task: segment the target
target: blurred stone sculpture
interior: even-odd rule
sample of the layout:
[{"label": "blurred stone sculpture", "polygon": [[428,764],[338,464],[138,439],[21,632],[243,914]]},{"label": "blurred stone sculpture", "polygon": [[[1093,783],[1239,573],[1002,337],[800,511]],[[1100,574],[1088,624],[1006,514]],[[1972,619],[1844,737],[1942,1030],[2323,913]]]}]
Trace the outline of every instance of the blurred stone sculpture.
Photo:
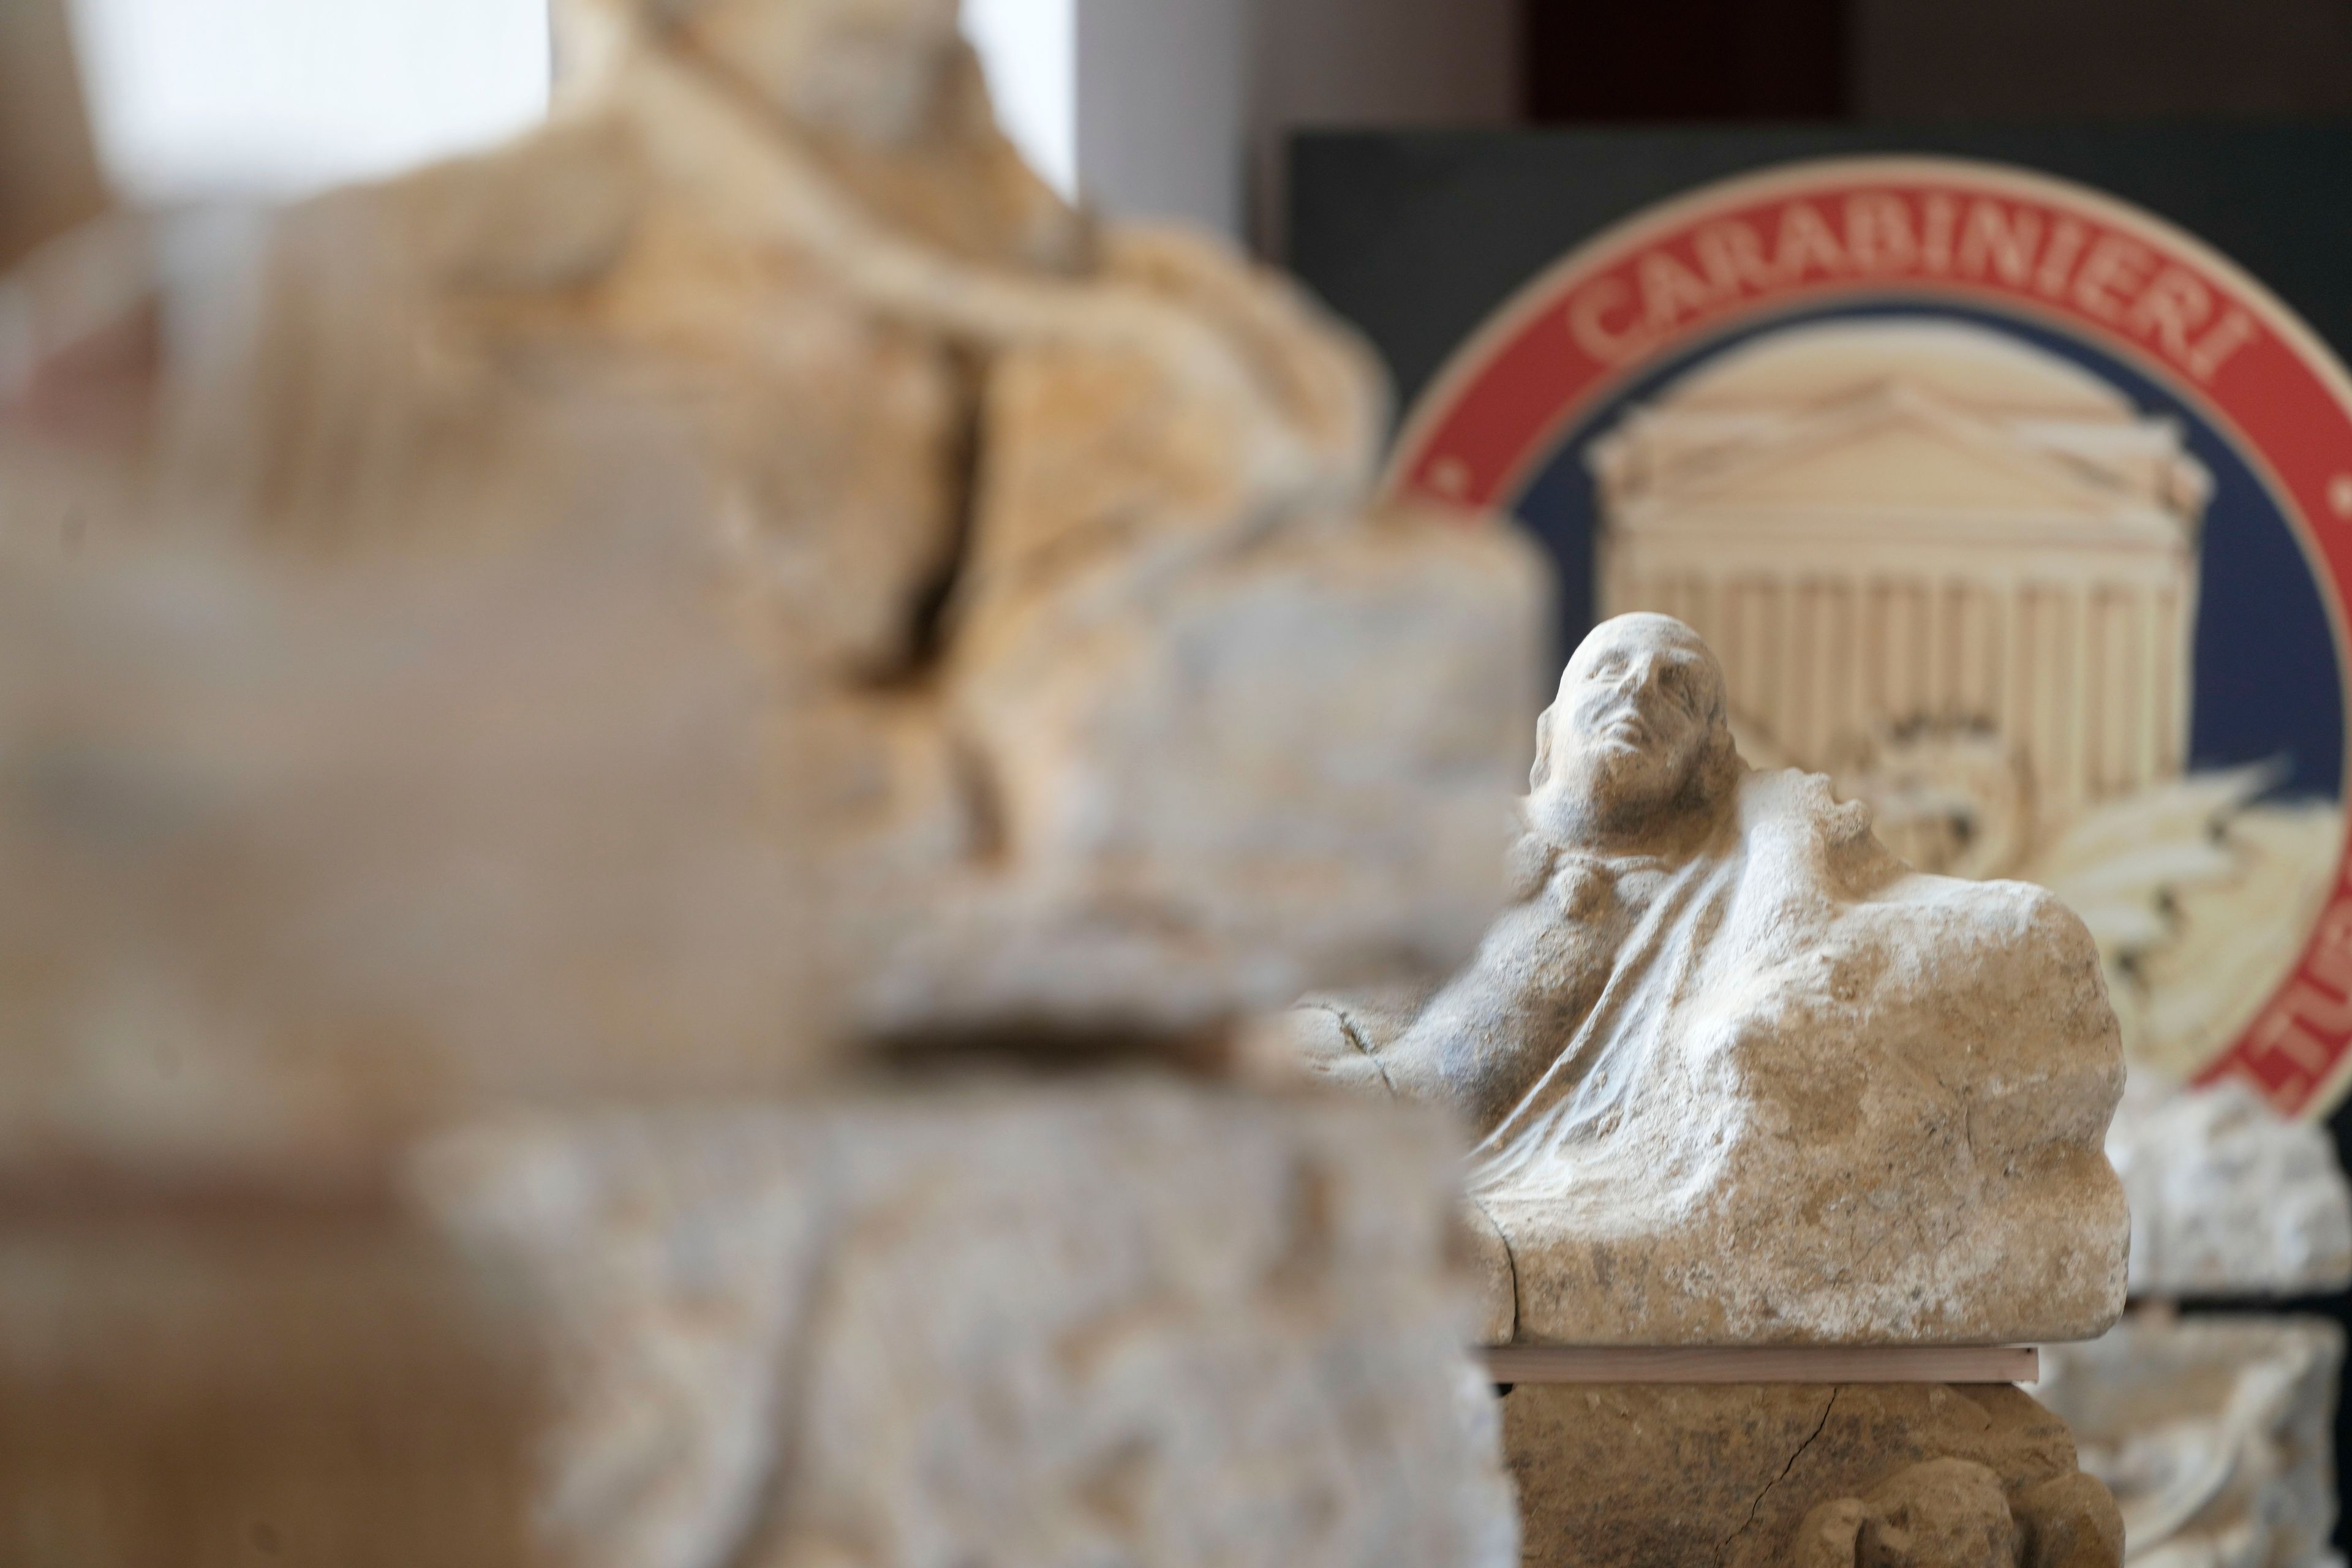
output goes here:
[{"label": "blurred stone sculpture", "polygon": [[2078,1427],[2085,1467],[2111,1487],[2122,1506],[2131,1562],[2157,1568],[2210,1568],[2244,1563],[2310,1568],[2337,1561],[2327,1549],[2337,1514],[2332,1432],[2344,1342],[2341,1325],[2322,1318],[2243,1312],[2174,1314],[2171,1300],[2310,1296],[2336,1291],[2352,1280],[2352,1194],[2324,1126],[2285,1120],[2242,1081],[2173,1086],[2135,1068],[2107,1147],[2129,1195],[2132,1216],[2131,1293],[2147,1303],[2094,1343],[2047,1347],[2039,1394]]},{"label": "blurred stone sculpture", "polygon": [[[36,267],[0,321],[1,405],[63,406],[56,373],[115,315],[152,314],[163,357],[151,415],[103,473],[148,472],[151,514],[328,560],[476,552],[618,508],[657,516],[714,552],[713,603],[768,666],[777,702],[803,717],[786,758],[842,892],[826,900],[855,1030],[902,1037],[1010,1026],[1180,1037],[1330,979],[1454,962],[1494,910],[1496,794],[1516,748],[1545,593],[1533,550],[1510,532],[1368,507],[1386,398],[1370,354],[1285,281],[1196,237],[1096,224],[1034,178],[993,125],[978,67],[942,0],[573,0],[559,8],[562,90],[550,123],[506,148],[234,226],[121,226],[112,240],[152,258],[75,274],[150,278],[148,292],[67,288]],[[81,496],[44,480],[0,502],[11,528],[46,545],[66,523],[103,535],[121,509],[99,479]]]},{"label": "blurred stone sculpture", "polygon": [[158,546],[96,537],[74,559],[35,545],[0,549],[0,879],[18,894],[0,900],[0,1180],[57,1160],[177,1184],[289,1183],[309,1194],[374,1187],[406,1138],[470,1107],[555,1098],[787,1090],[824,1080],[842,1057],[837,985],[819,963],[806,799],[770,753],[801,728],[773,708],[763,671],[712,614],[701,552],[635,522],[373,570],[290,559],[231,542]]},{"label": "blurred stone sculpture", "polygon": [[2337,1509],[2330,1436],[2345,1341],[2338,1324],[2317,1318],[2209,1316],[2169,1320],[2136,1314],[2096,1342],[2047,1348],[2038,1397],[2075,1428],[2084,1468],[2111,1489],[2122,1510],[2129,1563],[2155,1568],[2313,1568],[2336,1560],[2328,1550]]},{"label": "blurred stone sculpture", "polygon": [[1470,966],[1427,999],[1385,1007],[1327,1001],[1293,1015],[1310,1062],[1324,1073],[1401,1097],[1456,1106],[1477,1138],[1471,1197],[1493,1232],[1489,1331],[1504,1338],[1590,1343],[1971,1342],[2091,1336],[2123,1307],[2126,1222],[2121,1190],[2100,1149],[2123,1078],[2115,1023],[2088,934],[2052,895],[2018,883],[1968,883],[1913,873],[1876,844],[1865,807],[1834,805],[1822,777],[1748,771],[1729,736],[1722,670],[1694,632],[1661,615],[1630,615],[1601,624],[1577,650],[1544,717],[1514,866],[1517,900],[1488,933]]},{"label": "blurred stone sculpture", "polygon": [[2352,1195],[2325,1125],[2287,1121],[2242,1079],[2168,1090],[2135,1071],[2107,1140],[2107,1153],[2124,1183],[2133,1220],[2129,1282],[2133,1296],[2168,1299],[2246,1295],[2306,1295],[2340,1289],[2352,1281]]},{"label": "blurred stone sculpture", "polygon": [[727,1564],[1171,1563],[1360,1568],[1508,1568],[1518,1562],[1508,1484],[1496,1462],[1496,1411],[1462,1352],[1470,1301],[1446,1269],[1455,1147],[1441,1121],[1377,1107],[1259,1100],[1198,1086],[1133,1080],[844,1101],[828,1106],[506,1121],[471,1129],[428,1149],[421,1169],[434,1212],[479,1256],[523,1282],[567,1373],[540,1462],[534,1531],[555,1562],[582,1568],[724,1568]]},{"label": "blurred stone sculpture", "polygon": [[642,1568],[962,1563],[1508,1568],[1517,1551],[1494,1405],[1466,1353],[1475,1301],[1457,1237],[1458,1154],[1438,1113],[1264,1092],[1226,1069],[1234,1019],[1310,984],[1458,963],[1493,912],[1546,587],[1525,542],[1368,505],[1384,398],[1370,356],[1288,286],[1205,240],[1098,226],[1035,181],[996,131],[950,0],[580,0],[560,7],[564,101],[541,131],[479,157],[236,222],[121,220],[43,251],[0,297],[0,1202],[39,1221],[0,1235],[1,1559]]}]

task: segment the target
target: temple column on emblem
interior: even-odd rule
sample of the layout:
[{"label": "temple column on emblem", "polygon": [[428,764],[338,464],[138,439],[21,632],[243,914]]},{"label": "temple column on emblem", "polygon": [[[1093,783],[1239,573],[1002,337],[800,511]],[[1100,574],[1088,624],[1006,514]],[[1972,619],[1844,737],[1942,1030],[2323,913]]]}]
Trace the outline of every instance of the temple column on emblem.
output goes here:
[{"label": "temple column on emblem", "polygon": [[[1502,1380],[1505,1444],[1519,1486],[1528,1561],[1637,1564],[1876,1563],[1895,1537],[1922,1543],[1915,1563],[2117,1563],[2123,1530],[2107,1489],[2081,1469],[2064,1422],[2014,1386],[2003,1347],[2095,1339],[2124,1310],[2130,1218],[2102,1143],[2125,1082],[2119,1036],[2091,931],[2054,894],[2018,881],[1971,881],[1915,871],[1879,843],[1866,805],[1839,803],[1823,775],[1748,765],[1730,727],[1737,679],[1686,623],[1638,612],[1606,619],[1578,646],[1541,720],[1510,862],[1512,900],[1458,973],[1423,988],[1310,996],[1284,1018],[1283,1037],[1307,1071],[1365,1095],[1450,1107],[1472,1142],[1462,1224],[1483,1282],[1482,1333]],[[1944,1376],[1910,1372],[1930,1352],[1955,1357]]]}]

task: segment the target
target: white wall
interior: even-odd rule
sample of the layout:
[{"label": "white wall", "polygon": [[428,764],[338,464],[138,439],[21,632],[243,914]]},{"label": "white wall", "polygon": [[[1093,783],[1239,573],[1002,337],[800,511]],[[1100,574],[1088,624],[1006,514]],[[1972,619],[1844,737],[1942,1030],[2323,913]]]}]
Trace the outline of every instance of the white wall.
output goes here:
[{"label": "white wall", "polygon": [[[290,195],[390,172],[493,142],[534,121],[546,110],[551,48],[546,0],[76,0],[76,28],[107,164],[118,185],[142,198],[165,201],[215,195]],[[1076,188],[1076,0],[964,0],[964,26],[982,58],[1004,128],[1041,174],[1066,194]]]},{"label": "white wall", "polygon": [[215,195],[286,195],[385,173],[499,141],[544,114],[551,78],[547,0],[76,0],[76,30],[100,152],[115,184],[136,198],[167,202]]},{"label": "white wall", "polygon": [[962,0],[962,27],[982,60],[1000,124],[1038,173],[1067,197],[1077,188],[1077,0]]}]

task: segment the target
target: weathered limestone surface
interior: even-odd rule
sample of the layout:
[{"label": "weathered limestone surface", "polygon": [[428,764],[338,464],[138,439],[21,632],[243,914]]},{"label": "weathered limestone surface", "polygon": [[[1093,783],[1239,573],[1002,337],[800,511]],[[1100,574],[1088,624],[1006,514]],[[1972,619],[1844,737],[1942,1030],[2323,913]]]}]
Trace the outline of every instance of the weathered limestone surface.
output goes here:
[{"label": "weathered limestone surface", "polygon": [[[774,1090],[810,1082],[860,1026],[936,1035],[974,997],[1040,1016],[1062,1043],[1139,1019],[1215,1018],[1234,999],[1386,939],[1442,952],[1476,908],[1468,883],[1436,876],[1428,900],[1383,905],[1424,859],[1484,853],[1471,813],[1410,830],[1423,795],[1398,752],[1442,752],[1475,774],[1497,754],[1445,698],[1444,634],[1485,618],[1486,578],[1370,531],[1326,552],[1311,540],[1276,552],[1244,599],[1193,589],[1167,645],[1129,640],[1129,702],[1090,692],[1089,802],[1070,804],[1112,834],[1125,904],[1056,880],[999,876],[1000,858],[901,837],[895,862],[832,859],[862,814],[801,759],[895,744],[938,760],[936,730],[777,703],[764,669],[729,637],[694,552],[625,529],[555,548],[542,539],[380,574],[230,548],[135,552],[65,567],[0,558],[0,870],[36,896],[0,901],[0,1018],[12,1043],[0,1102],[0,1163],[77,1153],[147,1164],[361,1162],[449,1109],[552,1095]],[[1386,672],[1387,714],[1318,703],[1315,692]],[[1286,646],[1319,605],[1354,630],[1318,649]],[[1317,750],[1356,782],[1327,803],[1309,785]],[[1360,667],[1286,683],[1253,672],[1345,658]],[[1185,849],[1150,865],[1119,857],[1152,841]],[[1328,902],[1294,921],[1279,913],[1318,886]],[[1293,942],[1271,952],[1253,936],[1287,920]]]},{"label": "weathered limestone surface", "polygon": [[784,763],[819,783],[856,945],[850,990],[866,1028],[893,1035],[1036,1021],[1175,1033],[1318,984],[1456,962],[1495,908],[1497,799],[1517,760],[1546,594],[1534,550],[1510,531],[1369,506],[1387,397],[1370,353],[1283,279],[1200,237],[1095,225],[1034,178],[996,129],[952,5],[893,0],[709,0],[687,8],[578,0],[560,8],[568,75],[551,122],[507,148],[271,216],[237,260],[165,268],[166,357],[156,398],[157,507],[309,553],[465,549],[620,510],[655,516],[719,553],[726,614],[774,666],[779,700],[826,714]]},{"label": "weathered limestone surface", "polygon": [[[1491,1394],[1475,1377],[1452,1128],[1436,1113],[1105,1077],[954,1092],[922,1076],[992,1046],[1209,1058],[1244,1010],[1378,973],[1442,973],[1491,918],[1546,595],[1536,552],[1510,531],[1370,502],[1386,399],[1370,353],[1282,280],[1202,240],[1099,226],[1039,184],[998,133],[950,0],[575,0],[560,7],[564,99],[545,128],[492,153],[215,230],[125,225],[0,295],[0,882],[36,894],[0,902],[0,1207],[63,1173],[119,1179],[163,1255],[97,1282],[70,1268],[28,1319],[0,1316],[0,1425],[55,1415],[56,1390],[22,1397],[58,1321],[148,1279],[205,1296],[188,1322],[117,1311],[131,1369],[194,1357],[184,1381],[106,1383],[53,1465],[36,1433],[0,1433],[57,1500],[0,1482],[0,1534],[30,1561],[509,1563],[523,1492],[540,1562],[604,1568],[1175,1564],[1507,1568],[1517,1546]],[[366,1207],[408,1140],[493,1111],[523,1117],[436,1144],[420,1178],[470,1266],[300,1245],[285,1272],[173,1258],[179,1194],[256,1194],[274,1248],[293,1200]],[[359,1279],[398,1311],[289,1349],[281,1389],[265,1353],[318,1308],[350,1310]],[[509,1284],[533,1350],[473,1343],[454,1298]],[[914,1079],[897,1099],[824,1093],[857,1046]],[[527,1369],[552,1413],[534,1428],[501,1381]],[[178,1501],[110,1514],[157,1479]],[[93,1231],[71,1213],[58,1226],[70,1262]]]},{"label": "weathered limestone surface", "polygon": [[840,1052],[826,977],[814,962],[805,812],[766,761],[778,733],[763,674],[713,616],[696,559],[662,538],[597,536],[363,574],[234,549],[122,551],[92,540],[85,558],[37,568],[0,551],[0,882],[15,891],[0,902],[0,1180],[57,1162],[295,1189],[367,1183],[406,1138],[457,1108],[551,1096],[787,1091],[824,1076]]},{"label": "weathered limestone surface", "polygon": [[1434,994],[1313,999],[1292,1015],[1293,1040],[1315,1072],[1372,1092],[1455,1106],[1478,1137],[1470,1184],[1491,1292],[1486,1331],[1498,1337],[1579,1343],[1972,1342],[2089,1337],[2112,1323],[2124,1303],[2126,1214],[2100,1142],[2123,1083],[2116,1023],[2087,932],[2052,895],[2020,883],[1968,882],[1913,873],[1874,841],[1864,807],[1834,805],[1822,777],[1747,770],[1727,728],[1721,669],[1690,629],[1663,616],[1626,616],[1597,627],[1570,661],[1544,720],[1514,867],[1517,895],[1467,968]]},{"label": "weathered limestone surface", "polygon": [[2015,1388],[1904,1384],[1778,1385],[1519,1385],[1503,1398],[1506,1448],[1520,1491],[1527,1563],[1723,1568],[2108,1568],[2122,1562],[2123,1531],[2112,1499],[2077,1468],[2066,1426]]},{"label": "weathered limestone surface", "polygon": [[0,1561],[220,1568],[256,1562],[485,1568],[1163,1563],[1507,1568],[1519,1561],[1495,1401],[1462,1351],[1471,1306],[1451,1237],[1455,1146],[1434,1118],[1372,1108],[1306,1104],[1138,1078],[1045,1089],[1006,1085],[762,1110],[652,1111],[500,1122],[449,1137],[420,1163],[428,1227],[397,1205],[226,1191],[92,1192],[87,1180],[6,1189],[11,1222],[0,1237]]},{"label": "weathered limestone surface", "polygon": [[451,1230],[542,1300],[562,1402],[546,1444],[538,1529],[558,1562],[604,1568],[718,1568],[718,1564],[1193,1563],[1505,1567],[1517,1560],[1491,1402],[1462,1353],[1471,1303],[1450,1257],[1454,1152],[1441,1119],[1339,1105],[1304,1105],[1138,1080],[1049,1090],[943,1092],[789,1110],[657,1112],[484,1127],[427,1152],[424,1185]]},{"label": "weathered limestone surface", "polygon": [[2163,1089],[2134,1079],[2107,1136],[2107,1153],[2126,1188],[2132,1218],[2130,1287],[2134,1295],[2156,1297],[2315,1294],[2352,1285],[2352,1194],[2326,1127],[2281,1118],[2246,1082],[2231,1079],[2206,1088]]},{"label": "weathered limestone surface", "polygon": [[2084,1468],[2111,1489],[2120,1505],[2131,1563],[2183,1568],[2314,1568],[2326,1561],[2337,1508],[2331,1436],[2345,1340],[2339,1325],[2316,1318],[2208,1316],[2174,1321],[2135,1314],[2095,1342],[2046,1347],[2038,1396],[2074,1427]]},{"label": "weathered limestone surface", "polygon": [[[561,7],[562,100],[547,125],[499,150],[235,224],[127,223],[83,235],[71,257],[0,286],[0,594],[57,609],[0,627],[0,857],[22,880],[107,879],[134,837],[137,869],[205,862],[216,905],[192,925],[179,892],[116,879],[100,919],[22,932],[26,952],[99,954],[106,970],[39,1002],[37,1082],[2,1098],[30,1122],[130,1147],[153,1132],[281,1152],[486,1100],[728,1084],[765,1093],[836,1042],[1048,1037],[1089,1049],[1213,1040],[1236,1012],[1379,972],[1444,971],[1491,917],[1546,595],[1535,552],[1510,531],[1370,503],[1386,396],[1370,353],[1286,282],[1202,238],[1096,224],[1036,181],[996,129],[952,5],[925,0],[575,0]],[[9,683],[113,637],[89,733],[27,743]],[[222,1004],[156,1068],[134,1016],[218,989],[282,1001],[288,977],[357,970],[287,1030]],[[131,320],[153,326],[144,407],[69,430],[82,353]],[[217,811],[89,816],[61,838],[57,779],[102,753],[119,799],[205,798]],[[734,730],[689,702],[675,744],[657,695],[667,679],[728,686]],[[584,931],[562,953],[516,955],[496,935],[541,922]],[[597,845],[624,858],[677,839],[683,860],[599,881]],[[171,620],[149,582],[205,576],[204,616]],[[618,635],[682,606],[691,658]],[[593,816],[571,858],[499,851]],[[751,772],[763,822],[701,809]],[[409,670],[401,637],[436,615],[457,624]],[[631,552],[663,558],[660,582],[631,599]],[[589,812],[547,774],[597,779]],[[177,946],[224,951],[193,984]],[[552,714],[501,735],[495,714]],[[331,892],[386,886],[384,905]]]}]

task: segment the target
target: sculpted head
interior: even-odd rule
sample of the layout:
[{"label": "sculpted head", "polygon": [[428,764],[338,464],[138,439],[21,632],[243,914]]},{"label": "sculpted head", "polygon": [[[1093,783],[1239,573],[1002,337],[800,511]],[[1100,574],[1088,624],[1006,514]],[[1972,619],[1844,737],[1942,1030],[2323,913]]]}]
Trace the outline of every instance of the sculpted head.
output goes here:
[{"label": "sculpted head", "polygon": [[556,0],[553,14],[558,57],[567,83],[577,75],[599,76],[634,37],[665,37],[688,47],[783,111],[808,126],[870,143],[896,144],[928,124],[943,98],[955,92],[966,49],[958,28],[956,0]]},{"label": "sculpted head", "polygon": [[1528,815],[1534,826],[1561,843],[1633,839],[1674,834],[1693,818],[1710,818],[1736,783],[1741,766],[1728,724],[1725,678],[1713,654],[1690,627],[1668,616],[1643,613],[1616,616],[1596,626],[1580,645],[1563,672],[1556,700],[1538,720],[1537,756],[1530,779]]}]

